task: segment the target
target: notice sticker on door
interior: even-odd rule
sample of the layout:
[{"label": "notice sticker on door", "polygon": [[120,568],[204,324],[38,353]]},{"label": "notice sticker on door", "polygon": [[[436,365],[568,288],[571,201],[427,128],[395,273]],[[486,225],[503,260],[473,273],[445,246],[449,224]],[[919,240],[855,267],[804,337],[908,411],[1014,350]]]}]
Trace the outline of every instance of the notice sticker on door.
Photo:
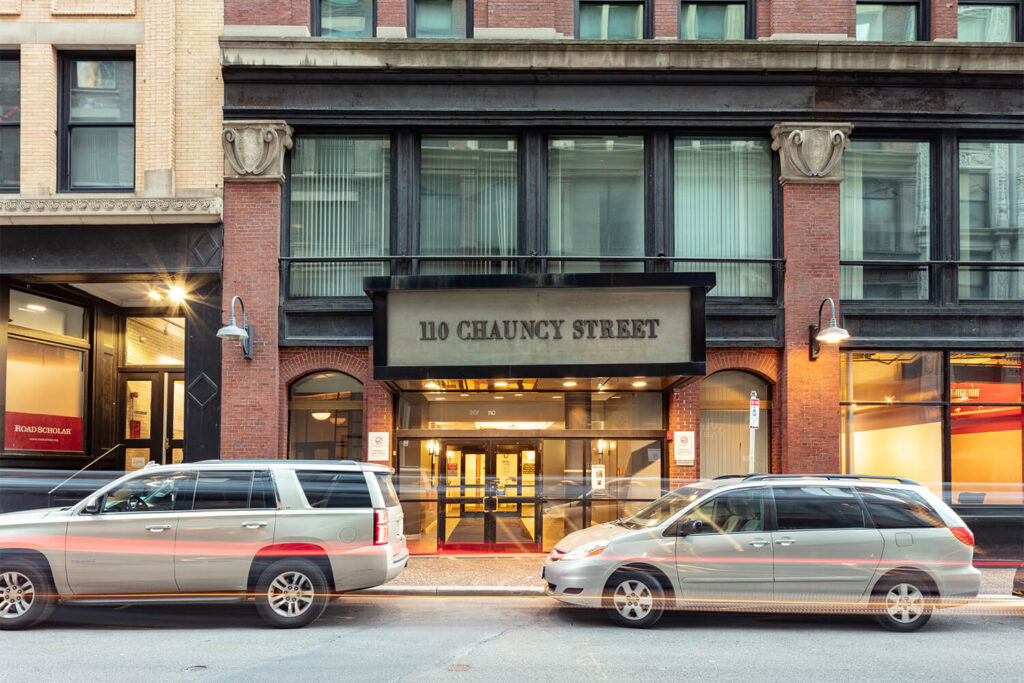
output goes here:
[{"label": "notice sticker on door", "polygon": [[592,483],[592,491],[604,491],[606,487],[605,476],[605,465],[601,464],[596,464],[591,467]]},{"label": "notice sticker on door", "polygon": [[368,457],[368,461],[389,461],[390,457],[389,447],[390,439],[390,432],[369,432],[368,437],[369,442]]}]

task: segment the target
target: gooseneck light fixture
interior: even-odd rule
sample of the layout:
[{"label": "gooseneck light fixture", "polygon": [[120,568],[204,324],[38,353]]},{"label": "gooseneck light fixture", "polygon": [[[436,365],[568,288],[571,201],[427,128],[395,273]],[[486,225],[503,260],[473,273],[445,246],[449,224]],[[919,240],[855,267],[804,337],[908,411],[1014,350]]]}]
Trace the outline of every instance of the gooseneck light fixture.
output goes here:
[{"label": "gooseneck light fixture", "polygon": [[[828,297],[821,302],[819,307],[817,323],[809,326],[809,361],[815,361],[819,354],[821,342],[836,344],[851,337],[846,329],[838,327],[835,314],[835,305],[832,298]],[[824,306],[827,301],[831,307],[831,314],[828,327],[821,329],[821,318]]]},{"label": "gooseneck light fixture", "polygon": [[[217,337],[231,341],[236,341],[240,342],[242,349],[244,358],[248,360],[253,360],[253,326],[246,323],[246,316],[244,302],[239,295],[232,297],[228,324],[217,331]],[[235,304],[236,300],[240,303],[242,311],[242,327],[237,326],[235,314]]]}]

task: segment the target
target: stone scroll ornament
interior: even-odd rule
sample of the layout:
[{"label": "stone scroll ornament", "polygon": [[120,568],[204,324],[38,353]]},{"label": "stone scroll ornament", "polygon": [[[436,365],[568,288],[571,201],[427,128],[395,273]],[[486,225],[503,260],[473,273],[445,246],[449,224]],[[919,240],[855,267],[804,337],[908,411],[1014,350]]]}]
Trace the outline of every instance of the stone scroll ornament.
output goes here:
[{"label": "stone scroll ornament", "polygon": [[225,177],[234,180],[262,181],[267,180],[283,180],[283,151],[292,147],[292,128],[283,122],[266,121],[254,122],[239,121],[226,124],[222,133],[222,143],[226,159]]},{"label": "stone scroll ornament", "polygon": [[773,141],[772,148],[780,152],[781,168],[780,183],[838,183],[842,181],[840,165],[842,154],[849,146],[849,136],[852,126],[848,124],[808,124],[779,124],[772,129]]}]

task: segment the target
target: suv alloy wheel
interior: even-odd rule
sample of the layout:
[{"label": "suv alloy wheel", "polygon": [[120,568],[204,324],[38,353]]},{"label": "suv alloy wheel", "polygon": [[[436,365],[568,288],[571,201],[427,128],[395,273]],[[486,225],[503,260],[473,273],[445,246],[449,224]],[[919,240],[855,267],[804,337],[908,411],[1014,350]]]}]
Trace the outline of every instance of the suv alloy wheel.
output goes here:
[{"label": "suv alloy wheel", "polygon": [[0,629],[11,630],[28,628],[46,619],[54,609],[55,604],[54,589],[45,573],[33,563],[25,560],[0,561]]},{"label": "suv alloy wheel", "polygon": [[320,569],[310,561],[301,559],[283,559],[272,564],[261,573],[256,585],[256,606],[261,617],[269,624],[278,628],[294,628],[303,626],[316,620],[325,610],[329,600],[327,583]]}]

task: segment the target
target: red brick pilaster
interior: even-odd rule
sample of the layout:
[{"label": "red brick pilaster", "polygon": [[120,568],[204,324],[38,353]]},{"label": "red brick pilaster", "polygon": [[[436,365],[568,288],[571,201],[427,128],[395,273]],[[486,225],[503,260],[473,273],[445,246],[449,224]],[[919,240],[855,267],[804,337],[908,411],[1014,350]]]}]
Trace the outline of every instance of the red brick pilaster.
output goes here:
[{"label": "red brick pilaster", "polygon": [[677,0],[653,0],[654,24],[653,38],[677,38],[679,30],[678,23],[680,4]]},{"label": "red brick pilaster", "polygon": [[311,4],[309,0],[224,0],[224,23],[230,25],[284,25],[309,26],[310,18]]},{"label": "red brick pilaster", "polygon": [[931,15],[930,19],[931,27],[931,40],[943,39],[948,40],[956,40],[958,36],[958,0],[938,0],[931,3]]},{"label": "red brick pilaster", "polygon": [[758,37],[768,37],[778,34],[840,34],[855,38],[855,26],[856,8],[854,0],[767,0],[758,3]]}]

